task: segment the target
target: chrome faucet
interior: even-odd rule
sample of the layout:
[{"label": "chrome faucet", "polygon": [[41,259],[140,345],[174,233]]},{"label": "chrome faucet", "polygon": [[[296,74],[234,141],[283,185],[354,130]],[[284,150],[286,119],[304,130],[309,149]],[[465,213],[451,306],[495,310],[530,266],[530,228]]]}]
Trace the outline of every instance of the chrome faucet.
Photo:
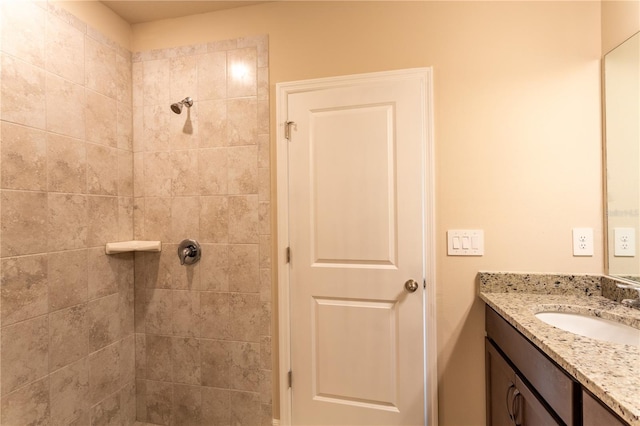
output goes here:
[{"label": "chrome faucet", "polygon": [[184,239],[179,245],[177,250],[179,258],[181,265],[190,265],[196,263],[200,260],[201,254],[201,249],[200,245],[196,240],[190,239]]},{"label": "chrome faucet", "polygon": [[638,293],[638,298],[634,299],[624,299],[620,302],[625,305],[633,308],[640,309],[640,285],[628,284],[617,284],[617,287],[623,289],[629,289],[636,290]]}]

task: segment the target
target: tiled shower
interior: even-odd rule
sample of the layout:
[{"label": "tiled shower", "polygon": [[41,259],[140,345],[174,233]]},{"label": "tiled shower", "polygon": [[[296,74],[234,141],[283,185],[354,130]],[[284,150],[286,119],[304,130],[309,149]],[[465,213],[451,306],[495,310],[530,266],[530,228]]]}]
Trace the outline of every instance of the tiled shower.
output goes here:
[{"label": "tiled shower", "polygon": [[[271,258],[268,51],[267,37],[259,36],[132,54],[52,2],[1,1],[0,196],[0,425],[88,425],[149,423],[166,425],[271,424]],[[162,241],[162,251],[105,255],[105,243],[135,239]],[[193,266],[180,266],[176,245],[184,238],[198,239],[202,247],[202,260]],[[175,115],[169,106],[189,96],[194,105]]]}]

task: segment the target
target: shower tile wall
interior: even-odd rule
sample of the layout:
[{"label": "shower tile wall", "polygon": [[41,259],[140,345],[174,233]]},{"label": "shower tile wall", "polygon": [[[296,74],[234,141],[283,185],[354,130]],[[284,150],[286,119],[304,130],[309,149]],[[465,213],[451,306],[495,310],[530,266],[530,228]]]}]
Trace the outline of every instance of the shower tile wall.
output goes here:
[{"label": "shower tile wall", "polygon": [[[135,239],[162,240],[162,253],[137,253],[135,260],[135,304],[137,417],[139,421],[165,425],[271,424],[271,294],[268,64],[267,37],[253,37],[193,46],[134,54],[133,63],[134,176]],[[180,266],[176,245],[184,238],[196,238],[202,245],[202,260],[194,266]],[[188,96],[195,100],[192,109],[184,108],[181,115],[174,114],[168,107]]]},{"label": "shower tile wall", "polygon": [[132,255],[105,256],[103,247],[107,241],[130,239],[133,234],[133,164],[131,54],[51,3],[25,1],[0,1],[1,52],[0,159],[0,322],[0,410],[0,425],[48,424],[65,425],[131,424],[135,417],[135,385],[133,296],[134,260]]}]

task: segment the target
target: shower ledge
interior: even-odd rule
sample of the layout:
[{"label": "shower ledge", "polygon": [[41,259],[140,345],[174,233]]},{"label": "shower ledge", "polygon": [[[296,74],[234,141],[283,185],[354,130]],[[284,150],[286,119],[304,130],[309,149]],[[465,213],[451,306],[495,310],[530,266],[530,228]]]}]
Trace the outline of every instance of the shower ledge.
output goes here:
[{"label": "shower ledge", "polygon": [[106,254],[114,254],[128,252],[144,251],[149,252],[161,252],[161,241],[149,241],[133,240],[131,241],[115,242],[106,244]]}]

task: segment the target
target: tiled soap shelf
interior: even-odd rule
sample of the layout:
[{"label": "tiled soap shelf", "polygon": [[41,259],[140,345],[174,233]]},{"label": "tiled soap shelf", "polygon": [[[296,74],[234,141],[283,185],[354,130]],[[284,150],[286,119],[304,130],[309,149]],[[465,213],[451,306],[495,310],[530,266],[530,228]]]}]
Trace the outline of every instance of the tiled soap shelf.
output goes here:
[{"label": "tiled soap shelf", "polygon": [[161,241],[149,241],[131,240],[133,241],[115,242],[106,244],[106,254],[115,254],[119,253],[140,251],[153,252],[161,252]]}]

